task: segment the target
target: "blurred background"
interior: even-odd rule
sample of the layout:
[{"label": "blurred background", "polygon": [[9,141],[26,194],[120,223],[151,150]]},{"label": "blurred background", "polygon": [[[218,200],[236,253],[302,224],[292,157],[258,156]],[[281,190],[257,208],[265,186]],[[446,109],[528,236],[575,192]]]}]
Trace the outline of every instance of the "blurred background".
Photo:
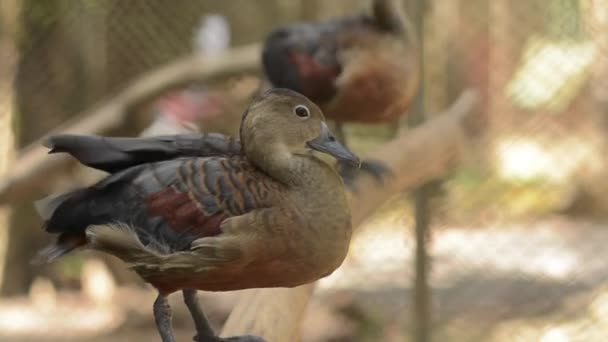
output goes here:
[{"label": "blurred background", "polygon": [[[406,11],[412,20],[419,20],[412,13],[424,13],[424,23],[420,33],[424,48],[424,106],[428,121],[440,116],[468,88],[479,96],[469,131],[476,142],[463,147],[464,161],[435,183],[429,212],[431,224],[425,238],[429,256],[430,318],[429,328],[434,341],[526,341],[555,342],[608,340],[608,46],[608,0],[448,0],[403,0],[406,9],[424,7],[421,11]],[[129,108],[123,116],[104,116],[102,109],[115,103],[126,87],[165,68],[193,56],[210,56],[261,42],[274,27],[297,21],[325,19],[368,9],[370,1],[306,0],[186,0],[172,1],[150,0],[1,0],[0,5],[0,341],[140,341],[157,339],[150,308],[155,293],[114,259],[90,252],[79,253],[47,266],[29,264],[36,251],[49,242],[31,202],[48,194],[88,184],[100,175],[70,163],[58,167],[42,156],[42,162],[32,155],[42,136],[63,126],[103,134],[137,135],[158,120],[193,121],[203,130],[234,134],[244,107],[261,80],[258,60],[250,59],[216,77],[158,91],[153,99]],[[302,341],[409,341],[415,328],[413,294],[415,267],[414,201],[407,193],[392,198],[362,226],[352,241],[351,254],[340,269],[320,283],[301,326]],[[355,150],[364,154],[393,138],[396,126],[349,125],[346,131]],[[221,327],[236,300],[237,293],[201,294],[213,322]],[[173,298],[178,340],[190,340],[193,330],[180,298]]]}]

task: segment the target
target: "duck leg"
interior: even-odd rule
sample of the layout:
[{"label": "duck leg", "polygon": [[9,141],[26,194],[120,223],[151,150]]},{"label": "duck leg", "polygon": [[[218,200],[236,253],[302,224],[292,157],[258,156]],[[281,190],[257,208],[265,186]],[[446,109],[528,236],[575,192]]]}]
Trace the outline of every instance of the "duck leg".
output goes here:
[{"label": "duck leg", "polygon": [[199,304],[197,294],[197,290],[191,289],[185,289],[181,292],[183,293],[184,301],[191,315],[194,322],[197,334],[194,338],[195,341],[203,342],[204,341],[214,341],[216,338],[215,334],[208,321],[204,313]]},{"label": "duck leg", "polygon": [[155,321],[160,335],[163,342],[175,342],[175,338],[174,338],[171,320],[172,314],[166,295],[160,293],[154,303],[153,309]]},{"label": "duck leg", "polygon": [[185,289],[181,292],[183,293],[184,301],[193,319],[197,333],[197,335],[192,339],[196,342],[266,342],[265,340],[259,337],[247,335],[248,336],[237,336],[226,338],[221,338],[216,336],[207,319],[199,303],[197,295],[197,290],[191,289]]}]

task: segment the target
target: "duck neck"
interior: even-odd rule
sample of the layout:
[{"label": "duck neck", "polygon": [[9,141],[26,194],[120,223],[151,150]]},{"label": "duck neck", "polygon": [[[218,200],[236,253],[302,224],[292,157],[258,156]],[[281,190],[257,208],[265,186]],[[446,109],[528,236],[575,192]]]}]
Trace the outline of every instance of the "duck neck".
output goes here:
[{"label": "duck neck", "polygon": [[260,169],[272,178],[289,187],[293,188],[314,186],[327,177],[326,173],[336,173],[333,169],[323,161],[306,151],[294,153],[286,146],[277,144],[268,148],[264,151],[251,150],[245,151],[248,158]]}]

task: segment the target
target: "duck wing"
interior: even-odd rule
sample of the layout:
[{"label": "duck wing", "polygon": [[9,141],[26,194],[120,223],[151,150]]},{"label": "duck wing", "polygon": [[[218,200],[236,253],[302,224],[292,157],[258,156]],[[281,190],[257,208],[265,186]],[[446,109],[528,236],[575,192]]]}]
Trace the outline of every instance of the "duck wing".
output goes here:
[{"label": "duck wing", "polygon": [[240,154],[241,148],[239,141],[228,136],[217,133],[205,133],[201,134],[186,134],[145,137],[107,137],[92,135],[78,135],[66,134],[50,136],[46,141],[44,145],[50,149],[49,153],[68,153],[84,165],[110,173],[114,173],[137,165],[183,157],[227,156]]}]

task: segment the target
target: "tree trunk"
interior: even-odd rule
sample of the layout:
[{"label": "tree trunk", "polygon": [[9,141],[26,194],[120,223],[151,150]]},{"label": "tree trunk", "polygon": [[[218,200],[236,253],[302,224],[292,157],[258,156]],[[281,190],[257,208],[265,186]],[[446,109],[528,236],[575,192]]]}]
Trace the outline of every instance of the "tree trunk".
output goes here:
[{"label": "tree trunk", "polygon": [[[460,0],[452,0],[450,1],[438,1],[429,6],[428,18],[424,26],[425,66],[425,84],[430,85],[426,90],[425,97],[425,107],[428,113],[438,113],[444,108],[449,105],[449,69],[450,63],[454,63],[450,58],[451,46],[459,34],[458,29],[458,23],[460,19]],[[411,19],[416,17],[410,14]]]},{"label": "tree trunk", "polygon": [[[20,9],[20,0],[2,0],[0,3],[0,62],[0,105],[0,177],[7,173],[14,159],[14,145],[13,116],[15,112],[14,104],[15,104],[14,84],[15,70],[17,64],[18,56],[17,40]],[[0,207],[0,291],[3,286],[5,274],[4,274],[7,250],[9,238],[9,229],[8,225],[10,214],[10,209],[7,205]]]}]

